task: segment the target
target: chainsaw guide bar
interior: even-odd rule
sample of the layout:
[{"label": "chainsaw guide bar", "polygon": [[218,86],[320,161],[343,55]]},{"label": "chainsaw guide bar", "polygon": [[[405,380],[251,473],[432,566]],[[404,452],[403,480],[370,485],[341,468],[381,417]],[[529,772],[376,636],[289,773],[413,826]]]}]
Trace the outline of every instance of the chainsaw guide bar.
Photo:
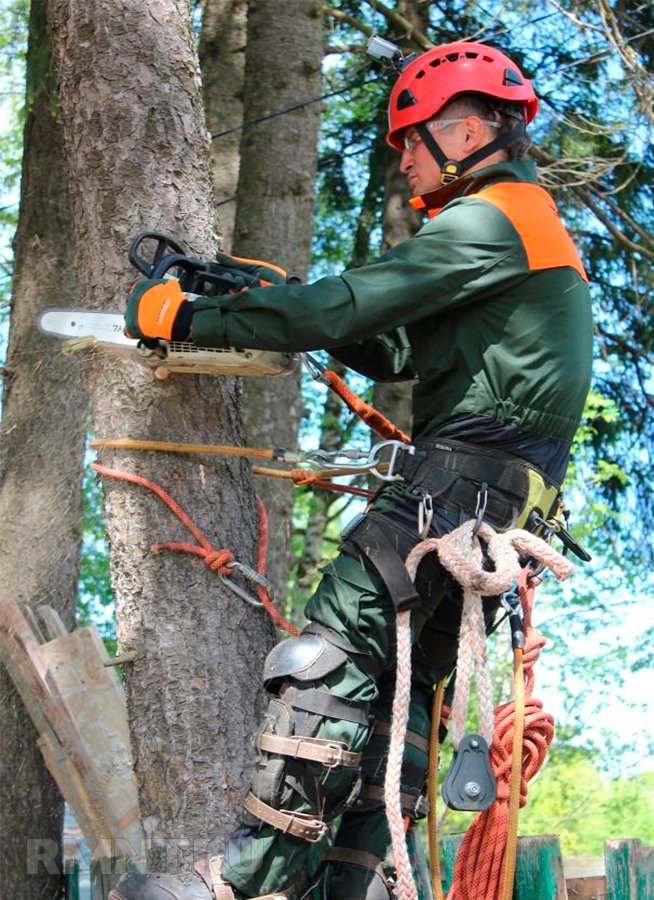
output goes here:
[{"label": "chainsaw guide bar", "polygon": [[291,353],[247,349],[241,350],[198,347],[189,342],[158,341],[154,348],[144,346],[141,342],[124,336],[124,317],[122,312],[69,309],[48,309],[39,315],[37,322],[39,330],[46,335],[73,342],[86,339],[111,351],[132,358],[158,370],[163,370],[167,373],[258,376],[276,377],[290,374],[297,367],[298,357]]}]

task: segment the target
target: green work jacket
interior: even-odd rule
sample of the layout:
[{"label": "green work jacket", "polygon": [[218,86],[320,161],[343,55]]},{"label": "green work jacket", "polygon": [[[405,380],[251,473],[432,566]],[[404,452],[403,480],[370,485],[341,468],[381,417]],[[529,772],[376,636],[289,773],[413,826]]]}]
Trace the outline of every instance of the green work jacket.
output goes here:
[{"label": "green work jacket", "polygon": [[447,423],[472,416],[484,416],[552,438],[570,441],[578,424],[590,383],[592,346],[591,306],[586,276],[574,246],[562,224],[551,196],[538,185],[533,163],[522,161],[486,167],[426,197],[428,208],[445,195],[448,200],[416,234],[367,265],[305,285],[276,285],[230,296],[196,299],[191,334],[195,345],[292,351],[326,349],[357,371],[377,381],[417,379],[413,391],[414,438],[434,434]]}]

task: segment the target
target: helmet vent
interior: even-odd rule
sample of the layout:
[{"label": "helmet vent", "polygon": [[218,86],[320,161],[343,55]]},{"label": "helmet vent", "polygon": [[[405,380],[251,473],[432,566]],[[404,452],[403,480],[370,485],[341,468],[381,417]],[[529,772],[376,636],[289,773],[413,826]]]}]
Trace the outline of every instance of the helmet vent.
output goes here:
[{"label": "helmet vent", "polygon": [[416,80],[418,80],[424,77],[425,73],[426,74],[424,69],[421,69],[416,75]]},{"label": "helmet vent", "polygon": [[402,110],[415,105],[418,101],[414,96],[408,89],[404,89],[400,94],[397,101],[397,109]]},{"label": "helmet vent", "polygon": [[507,68],[504,72],[503,84],[506,86],[519,86],[523,84],[523,80],[518,72],[512,69]]},{"label": "helmet vent", "polygon": [[440,59],[436,58],[436,59],[431,60],[429,64],[430,67],[434,68],[438,67],[441,63]]},{"label": "helmet vent", "polygon": [[474,52],[469,52],[469,51],[465,53],[466,58],[475,59],[478,57],[478,53]]},{"label": "helmet vent", "polygon": [[451,53],[446,55],[446,57],[449,61],[454,62],[458,60],[460,55],[458,52],[454,52],[456,53]]}]

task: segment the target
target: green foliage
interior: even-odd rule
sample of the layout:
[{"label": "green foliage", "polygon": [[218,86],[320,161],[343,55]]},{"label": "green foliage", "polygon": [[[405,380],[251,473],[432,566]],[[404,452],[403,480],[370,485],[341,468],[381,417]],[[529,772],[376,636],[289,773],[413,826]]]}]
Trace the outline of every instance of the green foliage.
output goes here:
[{"label": "green foliage", "polygon": [[614,838],[638,838],[646,845],[654,844],[654,772],[607,780],[582,750],[572,757],[559,755],[555,747],[549,762],[530,787],[527,807],[521,813],[520,834],[559,833],[564,855],[603,855],[604,840]]}]

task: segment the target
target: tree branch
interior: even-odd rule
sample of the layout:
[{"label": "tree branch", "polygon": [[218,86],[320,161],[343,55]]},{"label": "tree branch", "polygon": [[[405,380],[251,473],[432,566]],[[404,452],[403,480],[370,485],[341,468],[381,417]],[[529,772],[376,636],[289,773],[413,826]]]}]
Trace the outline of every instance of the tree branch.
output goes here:
[{"label": "tree branch", "polygon": [[434,44],[425,34],[405,17],[396,11],[388,7],[379,0],[365,0],[372,9],[384,16],[390,24],[402,30],[405,36],[413,40],[421,49],[426,50],[433,48]]}]

